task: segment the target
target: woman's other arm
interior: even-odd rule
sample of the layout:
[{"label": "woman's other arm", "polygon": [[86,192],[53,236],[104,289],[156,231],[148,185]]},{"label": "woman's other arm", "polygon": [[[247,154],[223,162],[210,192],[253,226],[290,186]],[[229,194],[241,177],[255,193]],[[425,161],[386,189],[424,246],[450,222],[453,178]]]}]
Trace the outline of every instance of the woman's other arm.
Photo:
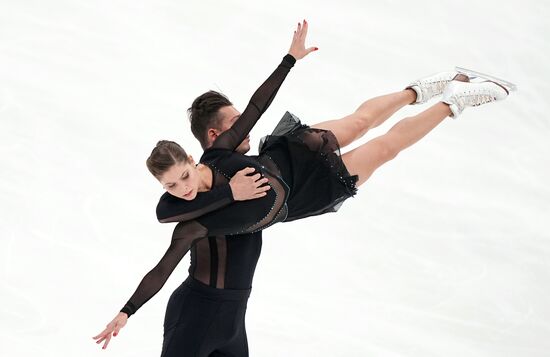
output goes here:
[{"label": "woman's other arm", "polygon": [[116,336],[121,328],[125,326],[127,319],[156,294],[163,286],[177,265],[196,241],[206,237],[208,233],[207,229],[194,220],[186,223],[180,223],[175,227],[170,246],[157,265],[144,276],[134,293],[120,311],[101,333],[93,337],[98,344],[105,341],[103,349],[106,348],[112,336]]},{"label": "woman's other arm", "polygon": [[256,91],[251,98],[247,106],[240,116],[235,122],[230,129],[223,132],[213,143],[212,148],[219,148],[223,149],[234,150],[246,137],[255,124],[270,105],[290,70],[294,65],[296,61],[304,57],[318,48],[315,47],[305,48],[305,40],[307,35],[308,25],[305,19],[303,25],[299,23],[297,29],[294,33],[291,45],[288,54],[284,56],[282,61],[271,75],[267,79]]}]

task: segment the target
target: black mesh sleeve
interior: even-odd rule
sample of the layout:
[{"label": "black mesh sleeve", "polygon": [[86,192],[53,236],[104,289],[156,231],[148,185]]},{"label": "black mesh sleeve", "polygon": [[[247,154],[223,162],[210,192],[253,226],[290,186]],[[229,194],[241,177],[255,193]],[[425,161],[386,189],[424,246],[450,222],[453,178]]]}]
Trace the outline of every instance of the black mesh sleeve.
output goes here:
[{"label": "black mesh sleeve", "polygon": [[279,211],[278,198],[284,198],[284,194],[277,194],[273,188],[267,192],[266,196],[254,200],[236,201],[228,206],[209,213],[188,222],[181,222],[176,225],[169,248],[156,266],[145,275],[134,293],[121,310],[130,316],[134,313],[160,290],[177,265],[193,245],[199,240],[205,238],[209,235],[213,236],[220,235],[230,235],[244,233],[249,233],[248,228],[260,222],[266,225],[270,222],[263,222],[274,219],[273,214]]},{"label": "black mesh sleeve", "polygon": [[189,221],[191,222],[180,223],[176,225],[169,248],[156,266],[146,274],[131,297],[120,311],[125,313],[129,316],[135,313],[138,309],[155,295],[163,286],[177,265],[196,241],[202,238],[206,238],[208,232],[207,229],[196,221]]},{"label": "black mesh sleeve", "polygon": [[171,195],[167,192],[162,195],[157,205],[156,212],[157,218],[161,223],[174,222],[182,222],[191,220],[213,211],[231,204],[234,200],[229,183],[213,187],[210,191],[197,193],[195,199],[189,201]]},{"label": "black mesh sleeve", "polygon": [[233,151],[246,137],[255,124],[270,105],[290,70],[294,65],[296,60],[292,55],[288,54],[284,56],[282,61],[271,75],[267,79],[256,91],[251,98],[247,106],[240,116],[231,128],[222,133],[213,143],[212,148],[227,149]]}]

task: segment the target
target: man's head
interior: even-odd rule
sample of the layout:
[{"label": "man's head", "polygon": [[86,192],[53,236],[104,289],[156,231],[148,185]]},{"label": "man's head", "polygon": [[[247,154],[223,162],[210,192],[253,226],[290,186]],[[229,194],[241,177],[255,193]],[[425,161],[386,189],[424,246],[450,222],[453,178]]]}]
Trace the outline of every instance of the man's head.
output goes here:
[{"label": "man's head", "polygon": [[[219,92],[213,91],[208,91],[195,99],[188,111],[189,118],[191,122],[191,128],[192,132],[204,149],[209,148],[219,135],[230,128],[238,118],[240,114],[233,106],[229,99]],[[234,150],[243,154],[250,151],[249,136]]]}]

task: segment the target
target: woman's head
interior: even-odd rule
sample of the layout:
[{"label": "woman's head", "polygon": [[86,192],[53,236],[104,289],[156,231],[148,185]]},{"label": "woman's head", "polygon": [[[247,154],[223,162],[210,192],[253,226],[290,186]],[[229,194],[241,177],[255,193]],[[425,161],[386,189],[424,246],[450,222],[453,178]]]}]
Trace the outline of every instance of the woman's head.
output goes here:
[{"label": "woman's head", "polygon": [[174,196],[189,200],[194,199],[198,191],[200,179],[192,157],[187,155],[184,149],[178,144],[172,141],[163,140],[158,142],[156,146],[152,151],[146,162],[147,167],[154,177],[158,179],[166,190]]}]

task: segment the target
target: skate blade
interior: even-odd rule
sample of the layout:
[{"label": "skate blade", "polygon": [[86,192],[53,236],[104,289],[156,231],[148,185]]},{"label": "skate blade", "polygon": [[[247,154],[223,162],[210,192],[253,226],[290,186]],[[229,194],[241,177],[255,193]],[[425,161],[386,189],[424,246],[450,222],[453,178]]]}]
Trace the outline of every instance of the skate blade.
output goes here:
[{"label": "skate blade", "polygon": [[495,82],[507,88],[508,91],[516,91],[517,87],[515,84],[497,77],[483,73],[464,68],[460,67],[455,67],[455,69],[458,73],[463,74],[469,77],[470,79],[475,78],[479,78]]}]

